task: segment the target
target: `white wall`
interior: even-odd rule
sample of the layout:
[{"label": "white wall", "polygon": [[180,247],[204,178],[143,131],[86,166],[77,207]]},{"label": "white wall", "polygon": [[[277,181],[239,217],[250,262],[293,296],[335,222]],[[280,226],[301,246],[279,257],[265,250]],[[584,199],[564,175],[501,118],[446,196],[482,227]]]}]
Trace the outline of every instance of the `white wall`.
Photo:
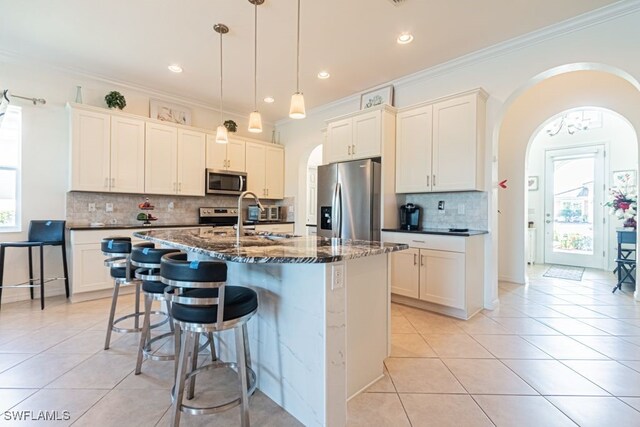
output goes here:
[{"label": "white wall", "polygon": [[[490,308],[497,298],[498,254],[498,209],[496,184],[498,180],[513,178],[498,172],[498,142],[501,122],[510,105],[526,88],[544,79],[546,71],[569,64],[584,63],[602,63],[622,70],[640,79],[640,56],[635,53],[640,35],[640,5],[636,2],[622,2],[603,14],[592,15],[591,19],[581,18],[568,25],[556,26],[485,52],[481,52],[394,82],[396,106],[403,107],[478,87],[484,88],[490,95],[487,105],[487,149],[486,158],[487,180],[490,237],[487,241],[487,267],[485,305]],[[320,142],[320,133],[326,119],[357,110],[359,106],[358,94],[308,113],[307,119],[298,122],[284,121],[276,123],[288,151],[285,178],[285,194],[298,196],[298,204],[304,197],[306,159],[312,148]],[[522,283],[524,267],[520,266],[524,259],[524,239],[504,238],[500,248],[500,276]],[[524,193],[523,181],[514,178],[509,182],[510,188],[517,187],[513,193]],[[514,165],[514,176],[524,170],[524,161],[518,166]],[[509,190],[500,190],[500,194],[509,204]],[[509,236],[516,226],[509,223],[504,232]],[[510,203],[519,203],[524,210],[524,200],[517,198]],[[513,220],[523,222],[524,214]],[[302,224],[298,222],[295,229],[300,232]]]},{"label": "white wall", "polygon": [[[65,219],[65,197],[67,189],[69,162],[69,138],[67,113],[65,109],[66,102],[75,100],[77,84],[82,86],[84,104],[106,107],[103,96],[112,90],[119,90],[128,101],[124,112],[149,117],[149,98],[166,99],[192,107],[192,125],[214,130],[220,117],[217,111],[190,104],[185,100],[173,99],[161,93],[147,93],[128,87],[118,86],[102,80],[72,74],[40,64],[28,63],[14,57],[5,57],[0,54],[0,88],[8,89],[15,94],[46,99],[46,105],[33,106],[30,102],[12,98],[12,105],[23,107],[22,192],[22,220],[23,231],[19,233],[0,233],[0,241],[15,241],[26,240],[29,221],[33,219]],[[5,264],[4,283],[9,284],[21,282],[28,279],[26,250],[8,249]],[[60,248],[47,248],[45,252],[46,263],[45,268],[46,276],[62,276]],[[24,289],[4,289],[2,297],[3,302],[27,298],[29,290]],[[225,113],[225,117],[234,119],[238,124],[240,135],[255,137],[246,131],[248,118]],[[46,295],[61,293],[63,289],[63,282],[53,282],[47,285]],[[264,131],[261,139],[270,140],[273,126],[264,122]]]},{"label": "white wall", "polygon": [[[618,115],[604,110],[602,128],[591,129],[584,132],[577,132],[572,135],[568,134],[564,129],[555,136],[550,136],[544,131],[538,133],[532,141],[527,160],[527,167],[526,176],[539,176],[539,191],[528,191],[527,197],[528,201],[527,217],[529,221],[533,221],[536,227],[536,263],[544,263],[544,216],[545,202],[544,198],[545,180],[545,156],[546,150],[577,146],[600,145],[606,145],[608,149],[605,161],[608,173],[604,176],[606,188],[610,188],[611,172],[622,170],[638,170],[638,149],[635,132],[628,122]],[[619,220],[609,214],[609,208],[604,208],[607,225],[607,232],[608,262],[606,268],[612,270],[617,249],[616,233],[615,229],[622,226],[623,220]]]}]

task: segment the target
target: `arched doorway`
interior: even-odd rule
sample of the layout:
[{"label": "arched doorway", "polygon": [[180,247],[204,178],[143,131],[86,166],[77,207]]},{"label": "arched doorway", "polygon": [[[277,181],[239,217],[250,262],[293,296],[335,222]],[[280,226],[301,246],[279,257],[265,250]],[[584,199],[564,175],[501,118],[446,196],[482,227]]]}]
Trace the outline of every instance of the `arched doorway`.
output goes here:
[{"label": "arched doorway", "polygon": [[628,121],[637,134],[640,129],[640,111],[637,107],[640,103],[639,83],[622,72],[592,64],[584,64],[581,71],[579,66],[567,66],[552,70],[532,79],[528,87],[519,91],[509,100],[497,135],[498,149],[498,178],[509,180],[509,188],[499,193],[497,208],[500,213],[497,217],[498,233],[498,279],[521,284],[526,282],[525,262],[526,248],[524,236],[527,223],[525,196],[527,191],[526,182],[525,162],[531,139],[543,122],[563,111],[587,105],[611,110],[621,115]]},{"label": "arched doorway", "polygon": [[586,107],[564,111],[543,123],[531,140],[528,150],[526,163],[527,193],[525,198],[528,227],[526,231],[528,275],[531,279],[534,265],[555,264],[612,271],[615,267],[616,245],[616,229],[623,226],[624,221],[610,215],[609,208],[604,204],[609,200],[608,188],[620,188],[619,176],[628,176],[629,180],[624,186],[625,191],[635,191],[638,166],[636,134],[629,122],[612,110]]}]

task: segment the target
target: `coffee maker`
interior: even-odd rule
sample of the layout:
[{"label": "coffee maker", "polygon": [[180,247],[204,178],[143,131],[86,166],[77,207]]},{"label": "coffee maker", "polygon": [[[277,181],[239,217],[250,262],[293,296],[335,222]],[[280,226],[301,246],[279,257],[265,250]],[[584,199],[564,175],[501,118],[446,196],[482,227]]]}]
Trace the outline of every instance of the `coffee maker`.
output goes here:
[{"label": "coffee maker", "polygon": [[421,208],[411,203],[409,203],[400,207],[400,229],[405,230],[418,230],[420,226],[420,214]]}]

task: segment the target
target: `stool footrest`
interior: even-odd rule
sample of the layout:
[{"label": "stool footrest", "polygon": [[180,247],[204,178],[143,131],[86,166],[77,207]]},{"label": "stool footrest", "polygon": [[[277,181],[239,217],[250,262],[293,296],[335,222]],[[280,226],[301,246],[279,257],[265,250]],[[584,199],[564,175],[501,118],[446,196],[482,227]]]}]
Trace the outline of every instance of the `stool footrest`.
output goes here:
[{"label": "stool footrest", "polygon": [[[125,333],[140,332],[142,329],[142,327],[134,328],[124,328],[116,327],[115,325],[120,322],[130,318],[141,317],[145,316],[143,312],[139,313],[132,313],[118,318],[113,321],[112,331],[121,333]],[[152,311],[150,314],[167,316],[161,321],[154,324],[150,325],[150,329],[156,328],[163,325],[167,323],[170,319],[165,312],[159,311]]]},{"label": "stool footrest", "polygon": [[[241,401],[240,397],[236,398],[236,399],[217,405],[206,407],[197,407],[186,405],[183,402],[180,406],[180,412],[187,413],[193,415],[203,415],[219,413],[240,405]],[[213,369],[221,368],[225,367],[235,369],[237,374],[237,363],[233,362],[224,362],[216,361],[199,368],[187,374],[186,379],[187,380],[201,372]],[[247,395],[250,396],[254,393],[257,387],[257,377],[255,371],[249,367],[247,367],[247,372],[249,377]],[[175,384],[171,391],[172,404],[175,402]]]}]

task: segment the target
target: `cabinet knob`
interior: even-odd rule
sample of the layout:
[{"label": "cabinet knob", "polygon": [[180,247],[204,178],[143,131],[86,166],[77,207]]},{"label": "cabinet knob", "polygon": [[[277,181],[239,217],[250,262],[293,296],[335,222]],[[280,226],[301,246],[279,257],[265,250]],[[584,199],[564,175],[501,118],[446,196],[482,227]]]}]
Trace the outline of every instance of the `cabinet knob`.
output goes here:
[{"label": "cabinet knob", "polygon": [[434,173],[433,178],[433,180],[432,180],[434,188],[436,185],[436,177]]},{"label": "cabinet knob", "polygon": [[109,184],[109,178],[107,177],[105,178],[104,187],[107,188],[108,188]]},{"label": "cabinet knob", "polygon": [[417,254],[415,254],[413,255],[414,259],[414,266],[417,265]]},{"label": "cabinet knob", "polygon": [[430,176],[428,175],[427,174],[426,181],[426,186],[429,187]]},{"label": "cabinet knob", "polygon": [[348,148],[348,155],[351,155],[351,145],[349,145]]},{"label": "cabinet knob", "polygon": [[111,178],[111,187],[114,188],[115,188],[115,178]]},{"label": "cabinet knob", "polygon": [[420,258],[420,265],[423,266],[424,266],[424,255],[421,255]]},{"label": "cabinet knob", "polygon": [[352,154],[356,154],[356,150],[355,145],[352,145]]}]

